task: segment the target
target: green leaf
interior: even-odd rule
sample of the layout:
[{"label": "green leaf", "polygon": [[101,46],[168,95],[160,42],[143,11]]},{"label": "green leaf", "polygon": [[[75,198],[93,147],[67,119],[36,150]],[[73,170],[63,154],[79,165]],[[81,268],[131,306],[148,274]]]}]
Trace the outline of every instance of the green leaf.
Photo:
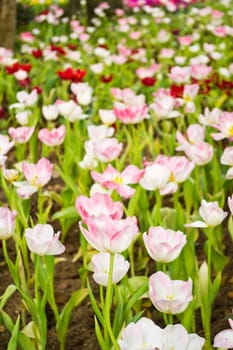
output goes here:
[{"label": "green leaf", "polygon": [[212,304],[214,301],[219,291],[221,283],[221,272],[219,272],[213,282],[211,288],[211,299],[210,303]]},{"label": "green leaf", "polygon": [[7,350],[17,350],[18,338],[19,332],[20,320],[20,316],[18,316],[12,332],[10,340],[8,344]]},{"label": "green leaf", "polygon": [[95,331],[97,339],[102,350],[107,350],[107,347],[106,347],[104,339],[102,334],[101,331],[97,318],[95,316]]},{"label": "green leaf", "polygon": [[52,216],[52,220],[54,220],[64,218],[77,218],[78,220],[78,216],[79,217],[76,209],[74,208],[76,207],[71,206],[69,207],[67,207],[57,212]]},{"label": "green leaf", "polygon": [[14,285],[12,284],[8,286],[4,293],[0,298],[0,310],[3,309],[8,300],[11,296],[17,289],[18,288]]},{"label": "green leaf", "polygon": [[87,280],[87,285],[89,296],[92,306],[94,312],[100,322],[103,327],[104,324],[104,320],[103,315],[102,315],[98,306],[96,300],[94,296],[88,279]]},{"label": "green leaf", "polygon": [[71,316],[72,312],[74,309],[76,307],[85,299],[88,294],[88,289],[84,288],[73,293],[72,295],[64,307],[59,317],[59,320],[57,324],[57,333],[60,340],[64,341],[65,337],[66,337],[67,331]]},{"label": "green leaf", "polygon": [[141,287],[137,289],[133,295],[131,297],[125,307],[124,314],[126,316],[136,302],[147,292],[148,288],[148,280],[146,284],[145,282]]}]

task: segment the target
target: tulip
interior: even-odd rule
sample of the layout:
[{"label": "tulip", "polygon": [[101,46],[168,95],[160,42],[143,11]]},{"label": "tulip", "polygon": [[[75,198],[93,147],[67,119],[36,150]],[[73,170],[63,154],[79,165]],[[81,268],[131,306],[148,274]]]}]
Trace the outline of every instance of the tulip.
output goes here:
[{"label": "tulip", "polygon": [[233,321],[232,319],[228,319],[229,324],[231,328],[222,331],[217,334],[214,339],[214,343],[213,346],[219,348],[226,349],[233,348]]},{"label": "tulip", "polygon": [[145,168],[145,172],[140,181],[140,185],[145,189],[151,191],[153,191],[159,189],[159,190],[166,186],[167,183],[170,177],[170,171],[166,166],[153,163],[155,164],[150,165]]},{"label": "tulip", "polygon": [[132,197],[135,192],[135,190],[131,188],[128,184],[134,184],[138,183],[142,176],[143,176],[144,170],[139,170],[136,166],[132,165],[127,166],[121,173],[114,168],[110,165],[108,165],[103,174],[98,173],[94,171],[91,172],[91,175],[94,180],[99,183],[104,187],[110,189],[114,189],[124,198],[128,198]]},{"label": "tulip", "polygon": [[[108,283],[110,266],[110,253],[102,252],[100,252],[92,257],[92,264],[94,272],[93,279],[94,277],[95,282],[106,287],[107,287]],[[114,254],[114,259],[112,277],[112,282],[113,284],[117,284],[127,273],[129,269],[129,262],[120,254]]]},{"label": "tulip", "polygon": [[0,156],[5,156],[8,152],[14,145],[14,142],[9,140],[9,137],[5,135],[0,135]]},{"label": "tulip", "polygon": [[77,100],[80,105],[86,106],[90,104],[92,100],[92,94],[93,90],[89,85],[88,83],[72,83],[71,86],[71,90],[76,96]]},{"label": "tulip", "polygon": [[64,245],[59,241],[60,231],[55,234],[52,226],[47,224],[41,225],[43,224],[38,224],[32,228],[27,228],[25,232],[25,236],[27,244],[28,247],[31,252],[42,256],[45,255],[57,255],[62,254],[65,250]]},{"label": "tulip", "polygon": [[172,261],[178,257],[182,249],[186,243],[186,236],[180,231],[174,231],[169,229],[165,229],[159,226],[155,227],[150,227],[148,234],[144,233],[143,238],[148,254],[150,255],[152,259],[159,262],[168,263]]},{"label": "tulip", "polygon": [[213,227],[217,226],[222,223],[222,222],[225,218],[227,216],[227,212],[224,212],[219,206],[217,202],[208,202],[203,199],[201,203],[201,207],[199,209],[199,213],[203,221],[196,221],[192,223],[184,225],[187,227],[195,227],[200,228]]},{"label": "tulip", "polygon": [[97,217],[88,217],[86,220],[87,229],[84,228],[80,222],[80,228],[82,233],[90,245],[92,245],[96,250],[100,251],[116,253],[120,253],[126,250],[130,245],[136,236],[138,229],[137,223],[135,217],[129,217],[125,219],[117,220],[112,220],[109,216],[105,215],[101,215]]},{"label": "tulip", "polygon": [[182,350],[199,350],[203,349],[203,346],[205,342],[205,339],[201,337],[194,333],[188,334],[186,330],[182,325],[178,324],[174,325],[169,325],[162,331],[164,332],[163,337],[164,341],[163,346],[159,349],[162,350],[166,350],[170,349],[175,350],[180,350],[181,348],[181,343],[182,345]]},{"label": "tulip", "polygon": [[50,147],[57,146],[61,144],[64,140],[66,133],[66,129],[64,125],[62,125],[58,128],[55,128],[51,130],[50,130],[46,128],[41,129],[38,134],[38,138],[41,142]]},{"label": "tulip", "polygon": [[127,326],[123,331],[120,339],[118,342],[121,350],[151,350],[156,348],[161,349],[163,342],[163,330],[159,326],[155,325],[153,321],[147,318],[143,317],[136,323],[131,322]]},{"label": "tulip", "polygon": [[6,207],[0,207],[0,239],[4,240],[9,238],[14,234],[16,222],[16,217],[17,213],[15,210],[11,211]]},{"label": "tulip", "polygon": [[123,214],[123,206],[121,202],[114,202],[110,196],[106,194],[99,193],[95,193],[89,198],[83,195],[79,196],[76,200],[75,205],[77,211],[80,215],[84,223],[85,223],[87,219],[89,216],[93,216],[97,217],[101,215],[102,214],[109,216],[114,220],[117,220],[122,218]]},{"label": "tulip", "polygon": [[22,169],[24,175],[27,181],[30,185],[38,187],[38,188],[43,186],[47,184],[50,180],[52,176],[52,174],[53,166],[49,160],[45,158],[41,158],[36,164],[32,164],[25,161],[23,162]]},{"label": "tulip", "polygon": [[57,105],[53,104],[55,105],[47,105],[42,107],[42,112],[44,117],[47,121],[56,120],[58,116],[59,113]]},{"label": "tulip", "polygon": [[193,299],[192,294],[192,281],[190,277],[187,281],[175,280],[171,280],[169,276],[164,273],[160,271],[150,276],[149,281],[149,296],[155,308],[162,312],[172,314],[178,314],[184,311],[187,307],[191,300]]},{"label": "tulip", "polygon": [[16,128],[10,127],[8,131],[10,135],[14,141],[14,142],[22,144],[27,142],[31,137],[35,129],[36,128],[32,127],[22,126],[24,127],[20,127]]}]

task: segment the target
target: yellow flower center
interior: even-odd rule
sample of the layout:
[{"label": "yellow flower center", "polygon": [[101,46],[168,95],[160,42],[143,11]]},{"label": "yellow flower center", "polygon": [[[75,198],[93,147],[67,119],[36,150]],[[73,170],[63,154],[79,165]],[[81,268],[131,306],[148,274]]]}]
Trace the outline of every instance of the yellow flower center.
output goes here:
[{"label": "yellow flower center", "polygon": [[229,136],[233,136],[233,124],[228,130],[228,132]]},{"label": "yellow flower center", "polygon": [[171,182],[175,182],[175,178],[173,173],[171,171],[171,174],[169,178],[170,183]]},{"label": "yellow flower center", "polygon": [[171,300],[173,300],[175,296],[174,294],[168,294],[167,296],[166,294],[166,299]]},{"label": "yellow flower center", "polygon": [[31,185],[34,186],[38,185],[37,184],[38,176],[36,175],[32,178],[31,183]]},{"label": "yellow flower center", "polygon": [[192,102],[192,99],[188,96],[184,96],[184,98],[183,98],[186,103],[191,102]]},{"label": "yellow flower center", "polygon": [[114,179],[113,181],[118,184],[121,185],[123,182],[123,177],[119,175],[117,175]]}]

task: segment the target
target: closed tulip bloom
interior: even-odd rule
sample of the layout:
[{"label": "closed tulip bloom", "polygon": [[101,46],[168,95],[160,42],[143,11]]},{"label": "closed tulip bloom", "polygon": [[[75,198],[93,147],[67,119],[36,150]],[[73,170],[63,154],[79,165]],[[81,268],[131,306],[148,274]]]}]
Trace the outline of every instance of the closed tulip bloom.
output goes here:
[{"label": "closed tulip bloom", "polygon": [[84,228],[80,222],[80,228],[82,233],[90,245],[92,245],[96,250],[115,253],[120,253],[126,250],[130,245],[137,234],[138,230],[137,222],[135,217],[129,217],[125,219],[119,220],[112,220],[109,216],[105,215],[101,215],[97,217],[88,217],[86,221],[87,229]]},{"label": "closed tulip bloom", "polygon": [[163,342],[163,330],[159,326],[155,325],[153,321],[147,318],[143,317],[136,323],[131,322],[127,326],[122,332],[120,340],[118,342],[121,350],[151,350],[156,348],[161,349]]},{"label": "closed tulip bloom", "polygon": [[169,229],[165,229],[162,227],[159,226],[155,227],[150,227],[148,234],[144,233],[143,237],[144,243],[148,253],[152,259],[159,262],[168,263],[172,261],[178,257],[182,249],[186,243],[186,236],[180,231],[174,231]]},{"label": "closed tulip bloom", "polygon": [[5,207],[0,207],[0,239],[4,240],[9,238],[14,234],[16,222],[16,217],[17,213],[14,209],[14,211],[9,210],[9,208]]},{"label": "closed tulip bloom", "polygon": [[46,105],[42,107],[42,112],[45,119],[49,121],[52,120],[56,120],[58,116],[59,113],[57,105],[53,104],[55,105]]},{"label": "closed tulip bloom", "polygon": [[231,328],[224,330],[218,333],[215,337],[213,346],[217,348],[227,349],[232,348],[233,348],[233,321],[232,319],[228,319],[229,324]]},{"label": "closed tulip bloom", "polygon": [[47,224],[38,224],[32,228],[27,228],[25,232],[25,236],[27,244],[28,247],[31,252],[42,256],[45,255],[57,255],[61,254],[65,251],[65,247],[64,246],[59,240],[60,231],[55,234],[52,226]]},{"label": "closed tulip bloom", "polygon": [[51,147],[60,145],[64,140],[66,133],[66,129],[64,125],[61,125],[60,127],[50,130],[46,128],[41,129],[38,134],[38,137],[41,142],[46,145]]},{"label": "closed tulip bloom", "polygon": [[169,169],[166,166],[158,164],[154,164],[147,166],[145,169],[144,175],[142,177],[140,181],[140,185],[145,189],[151,191],[153,191],[159,189],[159,190],[166,186],[168,182],[171,173]]},{"label": "closed tulip bloom", "polygon": [[218,202],[208,202],[203,199],[201,203],[201,207],[199,209],[199,213],[203,221],[196,221],[192,223],[184,225],[187,227],[201,227],[199,228],[213,227],[217,226],[222,223],[222,222],[225,218],[227,216],[227,212],[224,212],[219,206]]},{"label": "closed tulip bloom", "polygon": [[89,105],[92,101],[92,94],[93,90],[88,83],[72,83],[71,86],[71,90],[76,96],[77,100],[79,104],[85,106]]},{"label": "closed tulip bloom", "polygon": [[[108,284],[109,273],[110,265],[110,253],[102,252],[100,252],[92,257],[92,264],[94,272],[93,278],[95,282],[101,285],[106,287]],[[114,257],[112,281],[113,284],[117,284],[127,273],[129,269],[130,263],[126,260],[125,260],[124,256],[120,254],[115,254]]]},{"label": "closed tulip bloom", "polygon": [[149,296],[155,308],[161,312],[172,314],[178,314],[184,311],[187,307],[191,300],[193,299],[192,294],[192,281],[189,277],[188,281],[176,280],[171,280],[169,276],[164,273],[160,271],[150,276],[149,281]]},{"label": "closed tulip bloom", "polygon": [[76,209],[79,214],[84,222],[85,223],[87,218],[90,216],[95,216],[97,217],[103,214],[110,216],[113,220],[117,220],[122,218],[123,214],[123,206],[121,202],[114,202],[111,197],[107,194],[99,193],[95,193],[89,198],[83,195],[77,197],[75,204]]}]

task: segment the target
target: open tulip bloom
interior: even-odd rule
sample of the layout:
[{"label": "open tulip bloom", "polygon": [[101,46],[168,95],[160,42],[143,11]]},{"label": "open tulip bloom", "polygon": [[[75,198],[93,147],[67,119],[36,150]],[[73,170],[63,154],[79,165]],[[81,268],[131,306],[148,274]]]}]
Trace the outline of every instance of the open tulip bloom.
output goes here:
[{"label": "open tulip bloom", "polygon": [[178,314],[182,312],[186,309],[193,298],[192,293],[192,281],[189,277],[188,281],[175,280],[171,280],[169,276],[164,273],[159,271],[149,277],[149,296],[155,308],[162,312],[170,314]]},{"label": "open tulip bloom", "polygon": [[58,255],[62,254],[65,250],[65,248],[63,244],[59,241],[59,237],[60,233],[59,232],[55,234],[52,226],[47,224],[43,225],[42,224],[38,224],[32,228],[27,228],[25,232],[25,236],[28,247],[31,252],[41,256],[46,255]]}]

